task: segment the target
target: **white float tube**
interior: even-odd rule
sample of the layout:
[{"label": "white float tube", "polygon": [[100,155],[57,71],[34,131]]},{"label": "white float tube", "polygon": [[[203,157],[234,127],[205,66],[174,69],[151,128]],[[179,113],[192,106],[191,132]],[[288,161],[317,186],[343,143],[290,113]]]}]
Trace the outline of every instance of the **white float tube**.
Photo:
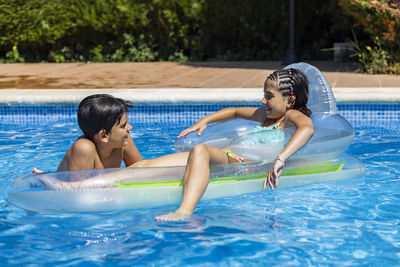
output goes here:
[{"label": "white float tube", "polygon": [[[162,168],[137,168],[94,170],[31,174],[17,178],[8,190],[8,200],[11,204],[30,211],[39,212],[99,212],[130,209],[159,207],[159,206],[179,204],[182,200],[184,167],[164,167]],[[268,163],[251,161],[249,162],[217,166],[211,170],[210,182],[201,200],[213,199],[261,191],[266,172],[272,165]],[[312,183],[346,179],[362,175],[364,171],[364,165],[357,159],[348,155],[343,155],[332,160],[317,162],[310,161],[306,162],[290,162],[285,168],[280,179],[279,188],[292,187]],[[48,190],[42,185],[41,180],[47,178],[56,179],[67,182],[83,182],[100,175],[112,175],[114,179],[112,184],[108,178],[96,179],[92,187],[80,189]]]}]

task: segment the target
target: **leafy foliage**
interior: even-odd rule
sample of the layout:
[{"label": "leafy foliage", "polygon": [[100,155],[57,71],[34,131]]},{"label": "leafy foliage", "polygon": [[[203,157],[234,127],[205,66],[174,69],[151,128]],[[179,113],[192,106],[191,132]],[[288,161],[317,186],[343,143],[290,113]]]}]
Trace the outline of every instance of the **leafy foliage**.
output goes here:
[{"label": "leafy foliage", "polygon": [[400,74],[400,1],[396,0],[340,0],[339,3],[345,12],[354,18],[354,23],[355,27],[359,27],[369,34],[370,38],[367,42],[358,41],[356,37],[352,43],[356,53],[355,54],[360,64],[361,71],[371,73],[393,73]]},{"label": "leafy foliage", "polygon": [[[157,61],[216,60],[282,60],[288,47],[289,27],[289,1],[271,0],[78,0],[0,0],[0,57],[3,62],[39,62],[43,61],[62,62],[92,61],[96,62]],[[391,1],[339,0],[340,5],[351,17],[344,15],[338,5],[338,0],[296,0],[296,25],[297,51],[300,59],[331,59],[333,54],[325,52],[322,48],[332,47],[333,42],[343,41],[350,34],[349,25],[353,23],[365,27],[368,35],[361,35],[361,43],[369,35],[378,36],[382,43],[380,49],[399,49],[398,24],[398,16],[393,5],[400,1]],[[380,17],[379,26],[375,30],[373,21]],[[391,64],[390,53],[386,60]],[[374,13],[371,8],[380,10]]]},{"label": "leafy foliage", "polygon": [[172,55],[179,54],[193,45],[193,37],[197,38],[193,28],[199,28],[196,23],[202,1],[194,0],[171,0],[167,1],[153,0],[149,1],[143,0],[132,1],[128,0],[25,0],[9,0],[0,2],[0,28],[2,32],[0,39],[0,57],[11,51],[13,46],[17,46],[28,61],[37,61],[46,60],[58,62],[73,61],[98,61],[102,60],[135,61],[141,61],[167,59]]}]

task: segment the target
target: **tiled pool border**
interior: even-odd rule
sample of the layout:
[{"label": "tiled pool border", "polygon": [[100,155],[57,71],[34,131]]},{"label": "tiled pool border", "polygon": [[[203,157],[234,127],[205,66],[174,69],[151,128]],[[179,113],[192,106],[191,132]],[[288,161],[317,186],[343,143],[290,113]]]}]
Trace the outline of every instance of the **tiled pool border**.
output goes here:
[{"label": "tiled pool border", "polygon": [[[132,123],[181,123],[191,124],[201,117],[219,109],[230,106],[258,106],[263,91],[259,88],[147,88],[145,89],[24,89],[8,89],[0,90],[0,118],[4,124],[41,124],[76,121],[77,104],[86,96],[97,93],[107,93],[131,101],[136,107],[129,112],[129,117]],[[400,98],[400,88],[333,88],[334,95],[338,102],[338,111],[355,126],[360,125],[372,125],[376,122],[383,124],[389,124],[394,121],[399,122]]]},{"label": "tiled pool border", "polygon": [[[212,112],[226,107],[235,106],[260,106],[255,102],[251,103],[236,104],[216,103],[191,104],[179,105],[137,105],[131,109],[128,115],[131,122],[135,124],[150,123],[192,124],[200,118]],[[57,123],[76,122],[77,104],[69,105],[0,105],[0,118],[2,123],[11,124],[25,125]],[[355,126],[366,125],[373,125],[378,122],[380,125],[391,124],[400,122],[400,103],[357,103],[339,102],[338,107],[339,113]]]}]

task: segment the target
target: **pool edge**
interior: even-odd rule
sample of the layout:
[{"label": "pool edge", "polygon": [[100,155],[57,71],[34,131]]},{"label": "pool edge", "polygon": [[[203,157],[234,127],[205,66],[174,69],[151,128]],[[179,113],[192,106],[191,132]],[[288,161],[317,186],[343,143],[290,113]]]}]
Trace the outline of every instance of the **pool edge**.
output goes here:
[{"label": "pool edge", "polygon": [[[210,103],[222,103],[227,102],[232,103],[259,102],[262,97],[262,92],[261,88],[247,88],[243,89],[235,88],[144,88],[136,88],[134,89],[125,88],[121,89],[0,89],[0,104],[12,105],[15,104],[77,104],[86,96],[97,93],[107,93],[130,101],[134,104],[147,104],[154,103],[173,104]],[[376,87],[372,88],[359,87],[355,88],[343,87],[337,87],[332,89],[337,102],[400,102],[400,87]]]}]

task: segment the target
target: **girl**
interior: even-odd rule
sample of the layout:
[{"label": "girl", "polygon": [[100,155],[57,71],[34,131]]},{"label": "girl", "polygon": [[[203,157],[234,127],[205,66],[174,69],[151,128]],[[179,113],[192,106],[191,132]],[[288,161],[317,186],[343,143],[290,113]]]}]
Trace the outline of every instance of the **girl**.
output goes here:
[{"label": "girl", "polygon": [[[278,186],[279,178],[286,160],[305,144],[312,136],[314,131],[312,122],[310,118],[311,112],[306,105],[308,98],[308,81],[304,74],[298,70],[294,69],[276,71],[267,78],[264,84],[264,96],[262,100],[263,108],[244,107],[240,108],[227,108],[214,113],[201,119],[192,126],[181,133],[177,138],[181,138],[191,132],[198,131],[199,136],[204,131],[209,123],[223,121],[237,117],[260,122],[265,131],[276,130],[287,127],[296,127],[295,133],[276,159],[273,165],[269,171],[264,182],[264,190],[269,185],[272,190]],[[172,221],[185,220],[193,213],[196,206],[207,186],[209,181],[210,171],[210,164],[226,164],[236,162],[242,162],[246,160],[237,155],[233,154],[229,149],[222,150],[209,146],[199,144],[194,146],[189,154],[186,168],[184,176],[184,193],[182,202],[179,208],[175,212],[156,217],[155,220],[166,221]],[[253,129],[258,132],[263,129]]]}]

